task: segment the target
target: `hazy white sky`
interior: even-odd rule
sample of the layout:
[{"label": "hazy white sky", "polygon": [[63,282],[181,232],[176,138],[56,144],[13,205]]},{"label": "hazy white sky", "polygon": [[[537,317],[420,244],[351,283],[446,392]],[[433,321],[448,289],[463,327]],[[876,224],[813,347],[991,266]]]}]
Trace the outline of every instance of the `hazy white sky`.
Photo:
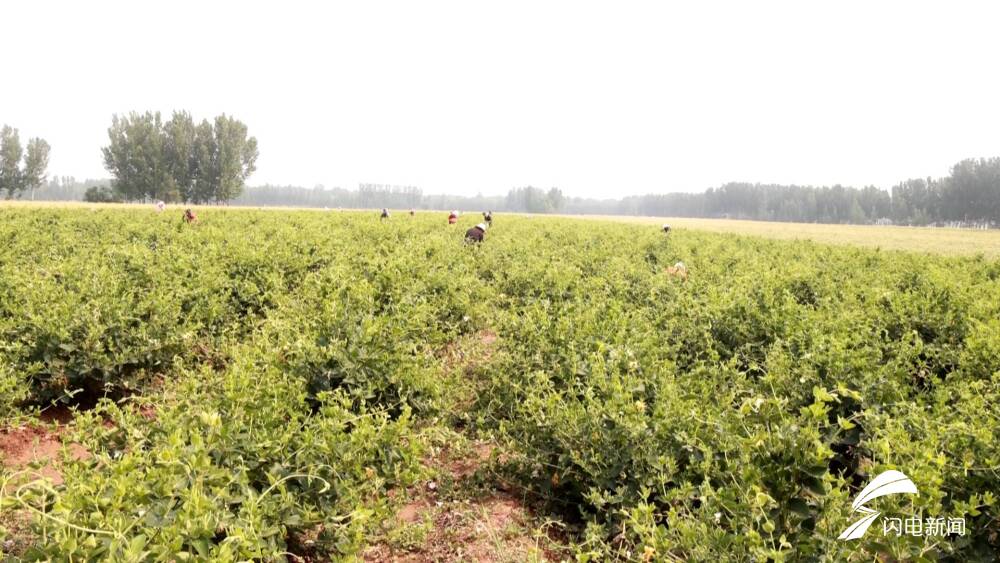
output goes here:
[{"label": "hazy white sky", "polygon": [[198,119],[226,112],[246,122],[261,146],[258,171],[248,182],[355,187],[360,182],[418,185],[427,193],[499,194],[516,185],[558,186],[570,195],[599,196],[698,190],[732,180],[812,184],[889,185],[906,177],[945,175],[951,164],[965,157],[1000,155],[999,2],[765,2],[402,1],[326,2],[68,2],[0,0],[0,28],[6,49],[0,87],[0,122],[20,128],[22,137],[42,136],[52,144],[50,175],[106,177],[100,153],[113,112],[188,109]]}]

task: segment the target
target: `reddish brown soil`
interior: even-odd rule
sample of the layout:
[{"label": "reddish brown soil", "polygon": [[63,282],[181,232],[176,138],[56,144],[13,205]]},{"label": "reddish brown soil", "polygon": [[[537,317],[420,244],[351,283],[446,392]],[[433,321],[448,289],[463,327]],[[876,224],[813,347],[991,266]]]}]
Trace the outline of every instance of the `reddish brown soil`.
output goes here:
[{"label": "reddish brown soil", "polygon": [[[494,455],[494,445],[480,442],[457,452],[447,447],[425,461],[425,465],[436,471],[437,477],[405,492],[410,500],[397,510],[394,528],[362,554],[365,562],[395,562],[418,563],[462,561],[493,562],[518,562],[532,560],[559,560],[550,550],[554,542],[548,537],[536,537],[538,522],[521,500],[505,490],[484,491],[472,484]],[[490,361],[495,351],[498,336],[489,329],[457,339],[439,352],[445,372],[469,378]],[[409,539],[400,540],[399,534]]]},{"label": "reddish brown soil", "polygon": [[[376,543],[363,553],[364,562],[380,562],[419,563],[461,561],[494,562],[517,562],[531,560],[559,560],[550,550],[552,540],[534,537],[537,521],[524,504],[508,492],[498,491],[465,499],[442,498],[437,481],[430,481],[409,491],[410,500],[399,509],[396,515],[397,526],[425,527],[425,534],[416,546],[399,546],[387,541]],[[427,464],[438,469],[440,481],[453,480],[455,489],[461,489],[493,456],[493,445],[478,442],[463,455],[455,455],[446,450],[434,459],[427,460]]]},{"label": "reddish brown soil", "polygon": [[[0,430],[0,462],[6,468],[12,470],[24,470],[32,472],[30,476],[26,475],[26,480],[41,476],[49,479],[57,485],[63,481],[58,469],[60,454],[63,446],[61,437],[72,418],[72,412],[65,408],[50,408],[42,413],[38,422],[18,427]],[[79,444],[68,444],[69,455],[75,459],[83,459],[90,454]],[[41,466],[37,469],[30,469],[29,465],[35,463]]]},{"label": "reddish brown soil", "polygon": [[[384,561],[418,563],[452,561],[511,562],[528,560],[535,547],[535,541],[526,531],[532,519],[523,506],[515,500],[501,496],[497,496],[466,503],[458,502],[447,502],[439,506],[425,502],[415,502],[403,507],[397,516],[400,521],[413,525],[429,519],[431,527],[422,545],[409,551],[396,550],[386,545],[376,545],[364,553],[365,561],[372,562]],[[540,558],[546,557],[540,550]]]}]

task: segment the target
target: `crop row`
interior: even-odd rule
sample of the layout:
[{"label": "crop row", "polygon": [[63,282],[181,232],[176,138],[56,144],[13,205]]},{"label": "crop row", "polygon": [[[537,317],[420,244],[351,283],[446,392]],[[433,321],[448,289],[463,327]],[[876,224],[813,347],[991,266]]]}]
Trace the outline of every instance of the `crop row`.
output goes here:
[{"label": "crop row", "polygon": [[[450,420],[465,420],[505,445],[504,470],[545,509],[563,520],[580,559],[860,560],[938,558],[989,559],[1000,547],[995,491],[1000,454],[1000,264],[982,259],[956,259],[679,231],[669,236],[641,226],[501,216],[482,245],[468,245],[437,216],[397,217],[385,222],[363,213],[207,211],[196,226],[148,211],[4,210],[0,229],[0,392],[0,414],[53,400],[98,406],[77,417],[75,429],[93,457],[67,462],[61,488],[34,488],[24,501],[46,509],[36,521],[46,540],[36,547],[39,557],[271,559],[300,548],[298,537],[319,531],[319,545],[336,556],[357,553],[375,524],[392,511],[388,491],[411,484],[420,471],[421,428]],[[905,471],[920,493],[880,499],[880,511],[967,519],[967,534],[938,538],[885,536],[873,528],[858,544],[835,539],[853,520],[851,500],[872,477],[889,468]],[[460,382],[446,377],[439,352],[461,337],[488,328],[499,335],[492,358]],[[691,272],[686,282],[662,272],[680,259]],[[473,406],[455,399],[465,392],[476,395]]]}]

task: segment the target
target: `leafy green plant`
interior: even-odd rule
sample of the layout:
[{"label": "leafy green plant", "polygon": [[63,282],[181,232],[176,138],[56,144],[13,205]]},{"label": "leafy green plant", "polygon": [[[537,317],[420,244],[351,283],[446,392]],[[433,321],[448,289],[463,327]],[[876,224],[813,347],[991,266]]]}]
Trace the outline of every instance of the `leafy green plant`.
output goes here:
[{"label": "leafy green plant", "polygon": [[[558,219],[504,218],[481,245],[464,245],[460,233],[428,214],[382,222],[370,214],[205,209],[197,226],[148,210],[15,209],[0,228],[0,415],[55,399],[80,404],[85,394],[98,406],[77,416],[71,438],[87,447],[91,458],[64,461],[62,486],[34,483],[3,502],[33,512],[39,540],[28,557],[139,560],[175,559],[272,560],[302,551],[301,536],[330,558],[356,555],[392,507],[391,496],[418,476],[426,428],[454,421],[501,443],[504,479],[563,523],[579,560],[989,560],[1000,548],[996,500],[1000,410],[1000,286],[994,262],[836,247],[676,230],[666,239],[655,228]],[[911,476],[920,494],[878,500],[884,512],[966,518],[968,534],[934,538],[884,536],[874,529],[853,544],[835,539],[854,520],[850,501],[871,478],[889,468]],[[474,362],[464,357],[461,345],[488,331]],[[665,275],[663,269],[681,260],[689,267],[686,281]]]}]

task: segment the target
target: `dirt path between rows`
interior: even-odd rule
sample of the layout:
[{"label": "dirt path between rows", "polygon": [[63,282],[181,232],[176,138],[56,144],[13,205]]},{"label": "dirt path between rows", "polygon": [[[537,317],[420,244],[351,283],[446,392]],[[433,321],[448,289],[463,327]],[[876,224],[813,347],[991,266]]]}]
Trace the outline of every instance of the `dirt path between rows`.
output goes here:
[{"label": "dirt path between rows", "polygon": [[427,563],[432,562],[469,561],[499,563],[533,561],[559,561],[557,542],[524,503],[510,491],[483,486],[484,481],[489,481],[487,467],[496,453],[494,445],[478,442],[457,451],[446,448],[426,462],[437,470],[437,476],[412,488],[406,493],[408,500],[398,511],[394,520],[382,538],[363,553],[365,562]]},{"label": "dirt path between rows", "polygon": [[[433,451],[424,462],[432,477],[405,491],[405,501],[375,543],[363,552],[363,561],[370,562],[418,563],[466,561],[499,563],[533,561],[557,561],[560,544],[551,532],[518,496],[490,474],[490,465],[503,457],[494,444],[483,441],[470,440],[457,432],[452,438],[442,438],[443,445]],[[439,355],[445,373],[470,383],[477,370],[491,361],[497,349],[498,335],[491,330],[483,330],[461,338],[442,349]],[[467,397],[454,406],[460,410],[469,408],[471,397]]]}]

